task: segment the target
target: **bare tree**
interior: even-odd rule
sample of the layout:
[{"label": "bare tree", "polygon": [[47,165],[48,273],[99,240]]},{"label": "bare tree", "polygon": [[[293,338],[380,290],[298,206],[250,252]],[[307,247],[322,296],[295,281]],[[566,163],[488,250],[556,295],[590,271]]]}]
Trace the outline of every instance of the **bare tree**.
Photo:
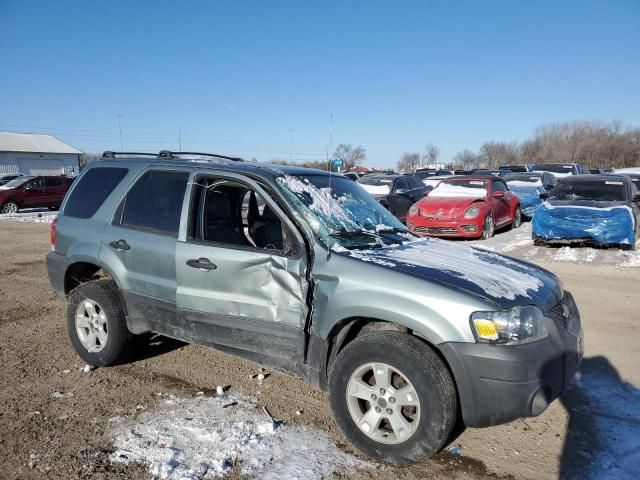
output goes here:
[{"label": "bare tree", "polygon": [[354,147],[350,144],[339,144],[336,148],[334,155],[334,158],[342,158],[344,162],[344,170],[347,171],[355,168],[361,165],[366,159],[366,149],[361,146]]},{"label": "bare tree", "polygon": [[425,151],[422,157],[422,161],[421,166],[430,165],[435,166],[440,155],[440,151],[438,147],[431,143],[428,143],[425,147]]},{"label": "bare tree", "polygon": [[415,172],[420,165],[420,154],[416,152],[404,152],[401,157],[397,164],[398,171],[407,173],[411,173]]},{"label": "bare tree", "polygon": [[479,167],[481,161],[479,156],[475,153],[468,149],[466,149],[460,152],[459,152],[453,157],[453,161],[454,165],[458,166],[464,170],[472,170]]},{"label": "bare tree", "polygon": [[483,144],[480,148],[479,154],[482,163],[489,167],[496,167],[516,162],[518,159],[518,150],[517,143],[511,143],[492,141]]}]

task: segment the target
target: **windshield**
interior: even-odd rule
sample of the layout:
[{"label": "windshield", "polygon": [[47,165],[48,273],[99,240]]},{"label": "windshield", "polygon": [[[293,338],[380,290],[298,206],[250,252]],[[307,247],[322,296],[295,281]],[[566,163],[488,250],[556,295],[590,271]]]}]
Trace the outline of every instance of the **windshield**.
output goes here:
[{"label": "windshield", "polygon": [[27,182],[27,181],[31,180],[31,177],[19,177],[5,184],[4,187],[8,188],[12,188],[17,187]]},{"label": "windshield", "polygon": [[309,225],[322,241],[332,246],[336,243],[345,248],[359,248],[401,243],[406,240],[416,238],[396,218],[357,183],[342,177],[310,174],[278,177],[277,182],[287,197],[290,198],[303,215]]},{"label": "windshield", "polygon": [[603,180],[601,181],[563,182],[559,184],[553,191],[549,199],[562,201],[571,200],[612,201],[627,201],[627,190],[623,181],[615,180]]},{"label": "windshield", "polygon": [[443,180],[429,193],[428,197],[459,197],[482,198],[487,196],[488,188],[487,181],[481,180],[466,179],[462,180],[455,180]]},{"label": "windshield", "polygon": [[545,171],[555,173],[573,174],[573,166],[569,164],[535,164],[533,170],[536,171]]},{"label": "windshield", "polygon": [[358,182],[367,192],[373,195],[386,195],[390,193],[393,183],[394,179],[391,177],[383,177],[367,176],[359,179]]},{"label": "windshield", "polygon": [[528,171],[526,166],[522,165],[510,165],[506,166],[500,167],[501,170],[509,170],[512,172],[526,172]]},{"label": "windshield", "polygon": [[418,171],[414,172],[414,176],[422,180],[428,177],[430,177],[436,175],[436,172],[434,171],[428,171],[424,170],[422,171]]}]

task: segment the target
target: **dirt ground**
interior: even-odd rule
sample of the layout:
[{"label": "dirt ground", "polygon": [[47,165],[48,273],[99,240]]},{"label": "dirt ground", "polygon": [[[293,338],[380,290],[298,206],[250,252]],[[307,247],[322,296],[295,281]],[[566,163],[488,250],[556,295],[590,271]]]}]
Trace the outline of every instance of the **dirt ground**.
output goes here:
[{"label": "dirt ground", "polygon": [[[114,450],[107,432],[110,418],[136,414],[137,408],[154,409],[162,393],[193,397],[197,391],[209,391],[217,385],[230,385],[232,389],[254,397],[278,419],[293,425],[305,425],[327,432],[340,448],[352,453],[331,418],[326,395],[285,374],[272,373],[260,388],[252,377],[259,369],[256,365],[208,349],[159,338],[141,338],[135,358],[126,365],[83,372],[84,363],[75,354],[66,335],[66,302],[54,295],[48,282],[44,258],[48,250],[48,225],[5,221],[0,224],[0,478],[150,478],[145,465],[112,464],[108,457]],[[573,387],[539,417],[488,429],[466,429],[452,444],[461,448],[460,456],[442,452],[430,461],[408,468],[381,467],[349,474],[349,478],[510,478],[539,479],[580,477],[592,470],[603,447],[596,421],[600,413],[582,390]],[[582,315],[586,342],[583,376],[596,372],[640,388],[639,300],[640,270],[562,262],[542,264],[559,275],[576,299]],[[621,418],[625,422],[623,412],[608,412]],[[519,256],[518,250],[508,253]]]}]

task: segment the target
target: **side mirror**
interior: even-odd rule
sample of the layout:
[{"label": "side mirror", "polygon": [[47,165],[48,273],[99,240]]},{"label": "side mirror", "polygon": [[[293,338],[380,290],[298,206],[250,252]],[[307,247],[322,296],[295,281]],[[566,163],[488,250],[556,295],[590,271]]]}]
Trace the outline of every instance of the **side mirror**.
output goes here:
[{"label": "side mirror", "polygon": [[494,191],[492,196],[495,198],[500,198],[504,197],[505,193],[504,191]]},{"label": "side mirror", "polygon": [[545,200],[549,197],[549,193],[547,192],[542,192],[539,194],[539,198],[543,200]]},{"label": "side mirror", "polygon": [[638,203],[640,203],[640,192],[636,194],[635,194],[633,198],[633,202]]}]

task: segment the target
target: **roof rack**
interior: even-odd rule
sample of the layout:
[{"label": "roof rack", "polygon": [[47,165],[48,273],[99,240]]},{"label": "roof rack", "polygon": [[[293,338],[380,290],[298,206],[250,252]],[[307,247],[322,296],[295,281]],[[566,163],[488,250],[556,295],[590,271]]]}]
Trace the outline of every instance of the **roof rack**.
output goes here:
[{"label": "roof rack", "polygon": [[219,158],[234,161],[245,161],[241,158],[237,157],[232,157],[218,154],[197,152],[175,152],[173,151],[163,150],[159,152],[158,157],[163,158],[178,158],[181,156],[203,156]]},{"label": "roof rack", "polygon": [[118,156],[151,156],[155,157],[159,156],[159,155],[155,153],[137,152],[120,152],[108,151],[104,151],[102,155],[102,158],[115,158]]}]

